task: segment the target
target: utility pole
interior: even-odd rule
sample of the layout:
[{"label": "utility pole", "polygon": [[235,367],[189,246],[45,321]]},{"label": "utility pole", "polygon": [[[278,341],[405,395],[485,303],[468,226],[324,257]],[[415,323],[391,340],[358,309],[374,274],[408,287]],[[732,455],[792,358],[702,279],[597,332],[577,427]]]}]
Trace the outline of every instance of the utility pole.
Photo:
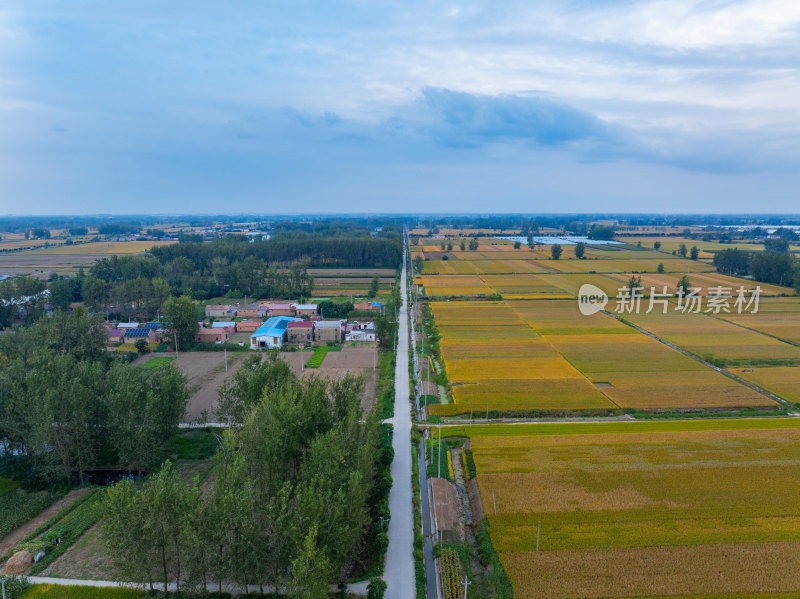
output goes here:
[{"label": "utility pole", "polygon": [[178,332],[174,331],[174,336],[175,346],[176,358],[178,355],[178,350],[177,337],[177,333]]},{"label": "utility pole", "polygon": [[460,583],[464,586],[464,599],[467,599],[467,596],[468,586],[471,585],[471,581],[469,581],[467,576],[465,575],[464,579],[465,580]]},{"label": "utility pole", "polygon": [[540,521],[537,521],[537,537],[536,550],[538,553],[539,549],[540,531]]},{"label": "utility pole", "polygon": [[225,371],[227,374],[228,370],[227,349],[226,346],[225,348],[224,346],[224,351],[225,367]]}]

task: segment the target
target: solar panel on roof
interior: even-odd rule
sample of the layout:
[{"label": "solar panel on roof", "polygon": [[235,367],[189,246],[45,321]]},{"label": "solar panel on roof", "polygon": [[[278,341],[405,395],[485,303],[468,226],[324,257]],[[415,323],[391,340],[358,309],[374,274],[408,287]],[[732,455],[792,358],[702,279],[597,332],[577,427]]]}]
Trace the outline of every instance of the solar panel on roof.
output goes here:
[{"label": "solar panel on roof", "polygon": [[150,334],[150,329],[140,328],[135,329],[127,329],[125,333],[125,337],[146,337]]}]

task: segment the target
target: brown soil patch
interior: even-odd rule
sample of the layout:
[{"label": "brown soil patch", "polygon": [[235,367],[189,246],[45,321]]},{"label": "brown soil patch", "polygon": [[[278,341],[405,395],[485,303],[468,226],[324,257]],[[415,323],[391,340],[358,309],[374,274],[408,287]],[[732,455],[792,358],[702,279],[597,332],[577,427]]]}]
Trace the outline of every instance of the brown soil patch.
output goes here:
[{"label": "brown soil patch", "polygon": [[280,357],[289,363],[293,372],[300,376],[318,376],[326,380],[333,380],[341,378],[348,374],[364,376],[365,382],[364,392],[362,396],[362,408],[369,411],[375,404],[377,400],[377,385],[379,374],[378,370],[373,367],[377,350],[375,346],[346,346],[339,352],[328,352],[320,368],[301,368],[300,364],[305,365],[312,356],[313,351],[295,352],[282,352]]},{"label": "brown soil patch", "polygon": [[[432,487],[432,495],[433,499],[432,506],[437,510],[435,514],[439,529],[443,531],[453,531],[456,527],[459,521],[459,512],[461,504],[455,485],[446,479],[433,477],[429,479]],[[443,503],[447,505],[438,505]]]},{"label": "brown soil patch", "polygon": [[[246,352],[228,352],[228,373],[225,372],[225,359],[224,352],[179,352],[179,356],[173,363],[187,377],[190,396],[183,422],[191,422],[197,419],[203,411],[207,411],[209,420],[214,421],[218,390],[227,376],[232,376],[241,365],[245,356],[250,354]],[[148,354],[134,363],[138,364],[163,354]]]},{"label": "brown soil patch", "polygon": [[0,540],[0,557],[11,551],[20,541],[30,534],[45,522],[57,514],[76,500],[90,491],[90,489],[85,488],[71,491],[25,524],[11,532]]},{"label": "brown soil patch", "polygon": [[477,482],[477,479],[470,479],[465,485],[469,500],[472,513],[472,523],[480,523],[485,516],[485,514],[481,497]]}]

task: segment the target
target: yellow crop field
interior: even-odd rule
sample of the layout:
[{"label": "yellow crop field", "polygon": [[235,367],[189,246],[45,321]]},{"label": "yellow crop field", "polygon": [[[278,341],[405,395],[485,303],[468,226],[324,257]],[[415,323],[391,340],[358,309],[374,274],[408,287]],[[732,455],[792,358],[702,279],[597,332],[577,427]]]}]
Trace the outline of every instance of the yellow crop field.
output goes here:
[{"label": "yellow crop field", "polygon": [[789,401],[800,404],[800,367],[796,366],[789,367],[772,367],[750,368],[733,369],[733,372],[744,379],[750,381],[771,392]]},{"label": "yellow crop field", "polygon": [[481,275],[481,279],[490,287],[503,296],[513,296],[550,297],[563,298],[568,297],[572,294],[565,293],[562,288],[553,284],[550,275],[516,274],[518,275]]},{"label": "yellow crop field", "polygon": [[584,260],[570,259],[550,260],[543,263],[558,272],[565,273],[656,273],[659,264],[663,264],[665,272],[692,273],[711,272],[715,270],[714,266],[706,262],[681,259],[644,259],[626,260],[604,259],[588,259]]},{"label": "yellow crop field", "polygon": [[578,377],[579,373],[566,361],[551,349],[548,357],[521,357],[515,358],[505,357],[481,358],[460,358],[456,356],[445,359],[448,375],[451,381],[457,382],[507,378],[516,379],[561,379]]},{"label": "yellow crop field", "polygon": [[[758,283],[744,279],[724,275],[717,273],[695,273],[689,275],[691,286],[700,289],[699,294],[705,297],[709,295],[709,289],[715,289],[721,287],[735,298],[739,288],[743,287],[747,293],[745,297],[749,297],[749,293],[757,286],[761,288],[761,297],[796,294],[792,288],[762,283]],[[641,286],[645,289],[641,292],[645,295],[650,295],[652,288],[657,293],[663,293],[666,286],[667,292],[674,295],[677,291],[677,285],[683,274],[682,272],[664,273],[647,273],[641,275]],[[613,274],[607,276],[618,282],[618,287],[625,287],[630,279],[630,275]],[[730,307],[736,311],[731,301]],[[616,289],[613,295],[617,295]]]},{"label": "yellow crop field", "polygon": [[596,384],[601,386],[603,392],[621,408],[630,408],[642,410],[668,410],[758,408],[777,409],[777,404],[768,397],[710,369],[676,372],[597,372],[589,375],[590,379]]},{"label": "yellow crop field", "polygon": [[488,287],[480,277],[473,275],[452,275],[448,276],[440,275],[422,275],[422,283],[425,291],[425,295],[434,297],[443,296],[469,296],[492,295],[496,292]]},{"label": "yellow crop field", "polygon": [[585,373],[617,371],[624,372],[675,372],[709,370],[704,365],[649,337],[634,331],[633,335],[613,335],[595,334],[555,335],[547,337],[555,348],[580,370]]},{"label": "yellow crop field", "polygon": [[655,311],[650,314],[642,314],[625,316],[633,323],[699,356],[721,360],[731,360],[745,363],[755,360],[783,360],[800,365],[800,347],[780,341],[768,336],[704,314],[685,314],[672,309],[665,314]]},{"label": "yellow crop field", "polygon": [[26,253],[37,254],[79,255],[94,254],[130,254],[143,252],[159,245],[168,245],[178,242],[166,241],[126,241],[124,242],[97,242],[84,244],[70,245],[33,250]]},{"label": "yellow crop field", "polygon": [[800,591],[800,583],[793,574],[800,565],[800,462],[800,427],[796,421],[770,420],[669,422],[462,427],[471,440],[483,510],[488,516],[492,541],[512,582],[516,597],[581,598],[620,597],[737,597],[754,591],[773,598]]},{"label": "yellow crop field", "polygon": [[[539,410],[552,412],[557,411],[608,409],[616,409],[617,406],[601,393],[583,377],[577,376],[569,378],[547,379],[486,379],[473,384],[454,385],[453,392],[455,403],[441,406],[430,406],[432,414],[450,415],[460,413],[468,413],[471,407],[476,413],[484,412],[488,404],[490,410],[513,411],[524,411]],[[444,413],[437,409],[444,408]]]},{"label": "yellow crop field", "polygon": [[750,313],[736,314],[723,314],[718,317],[727,321],[794,343],[800,344],[800,298],[765,298],[760,302],[759,311],[755,314]]}]

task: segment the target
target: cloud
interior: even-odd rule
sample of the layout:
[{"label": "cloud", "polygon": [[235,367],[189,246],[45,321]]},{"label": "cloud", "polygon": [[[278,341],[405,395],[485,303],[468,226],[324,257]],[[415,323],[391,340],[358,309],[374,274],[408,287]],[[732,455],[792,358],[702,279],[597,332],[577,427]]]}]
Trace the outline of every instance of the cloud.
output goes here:
[{"label": "cloud", "polygon": [[496,96],[473,94],[445,89],[427,87],[422,92],[423,102],[437,118],[437,122],[431,127],[435,138],[446,145],[461,146],[474,146],[489,142],[505,142],[518,141],[534,145],[557,146],[574,141],[607,137],[608,130],[605,124],[593,114],[545,97],[534,96],[530,97],[504,94]]}]

